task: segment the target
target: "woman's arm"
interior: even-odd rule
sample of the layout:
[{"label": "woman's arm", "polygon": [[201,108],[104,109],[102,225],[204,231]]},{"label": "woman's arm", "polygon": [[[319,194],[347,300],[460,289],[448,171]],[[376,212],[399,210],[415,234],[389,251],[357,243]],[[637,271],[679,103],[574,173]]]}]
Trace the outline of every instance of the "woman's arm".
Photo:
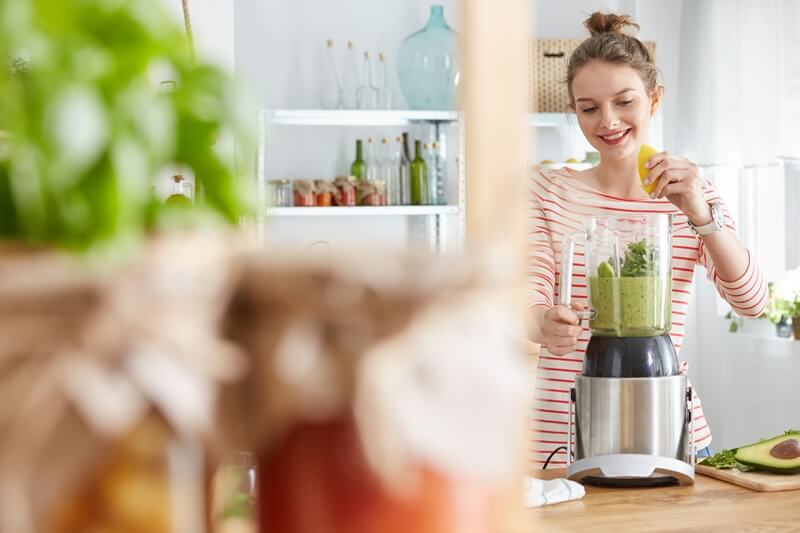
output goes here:
[{"label": "woman's arm", "polygon": [[[725,223],[721,230],[708,235],[700,236],[700,262],[707,270],[709,279],[714,281],[720,294],[740,316],[755,317],[762,313],[767,303],[767,286],[760,271],[745,246],[739,241],[733,221],[726,212]],[[704,186],[697,165],[687,159],[663,152],[652,157],[646,165],[651,169],[644,183],[659,181],[650,197],[656,198],[666,198],[680,209],[695,226],[702,226],[712,221],[711,207],[706,195],[711,186]]]}]

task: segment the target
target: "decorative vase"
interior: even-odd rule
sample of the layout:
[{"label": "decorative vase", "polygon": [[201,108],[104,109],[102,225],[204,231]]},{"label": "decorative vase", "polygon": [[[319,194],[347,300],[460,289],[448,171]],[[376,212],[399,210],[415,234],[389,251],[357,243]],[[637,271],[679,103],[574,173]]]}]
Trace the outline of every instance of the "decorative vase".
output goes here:
[{"label": "decorative vase", "polygon": [[399,82],[409,108],[416,110],[451,110],[456,108],[457,100],[457,89],[460,82],[461,69],[458,47],[458,34],[448,26],[444,18],[442,5],[432,5],[428,22],[424,28],[408,36],[401,44],[398,51],[397,63]]},{"label": "decorative vase", "polygon": [[[793,325],[791,319],[787,317],[781,317],[780,321],[776,325],[776,333],[779,338],[790,338],[792,335]],[[799,323],[800,321],[794,321]]]}]

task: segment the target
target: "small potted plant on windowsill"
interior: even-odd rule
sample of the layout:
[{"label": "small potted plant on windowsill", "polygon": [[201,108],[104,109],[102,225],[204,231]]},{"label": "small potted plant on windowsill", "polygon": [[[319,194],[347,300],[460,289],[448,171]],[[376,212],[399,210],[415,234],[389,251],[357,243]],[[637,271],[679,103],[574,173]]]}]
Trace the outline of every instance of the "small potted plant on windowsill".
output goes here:
[{"label": "small potted plant on windowsill", "polygon": [[787,272],[776,282],[770,285],[769,302],[766,313],[769,320],[776,325],[778,337],[790,337],[793,333],[795,340],[800,340],[800,266]]}]

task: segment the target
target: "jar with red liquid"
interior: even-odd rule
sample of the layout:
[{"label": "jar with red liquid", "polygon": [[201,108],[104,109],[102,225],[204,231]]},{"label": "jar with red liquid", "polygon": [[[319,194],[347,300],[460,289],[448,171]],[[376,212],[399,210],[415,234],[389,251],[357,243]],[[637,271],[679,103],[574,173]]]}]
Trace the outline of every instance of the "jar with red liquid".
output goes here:
[{"label": "jar with red liquid", "polygon": [[304,180],[295,180],[293,184],[294,196],[294,207],[309,207],[316,206],[316,200],[314,184],[312,181]]},{"label": "jar with red liquid", "polygon": [[357,190],[356,179],[351,176],[343,176],[341,177],[337,177],[334,183],[338,191],[338,197],[334,197],[335,205],[340,206],[357,206]]},{"label": "jar with red liquid", "polygon": [[[393,256],[379,260],[374,253],[369,258],[369,271],[386,274],[363,277],[347,256],[330,258],[327,263],[260,263],[244,274],[246,280],[232,304],[226,329],[249,356],[248,377],[237,394],[245,430],[253,435],[258,461],[259,533],[483,533],[499,531],[509,505],[508,494],[521,502],[525,401],[524,356],[515,357],[516,329],[493,326],[498,322],[510,324],[513,305],[501,305],[473,271],[449,262],[437,263]],[[422,283],[418,272],[427,272]]]}]

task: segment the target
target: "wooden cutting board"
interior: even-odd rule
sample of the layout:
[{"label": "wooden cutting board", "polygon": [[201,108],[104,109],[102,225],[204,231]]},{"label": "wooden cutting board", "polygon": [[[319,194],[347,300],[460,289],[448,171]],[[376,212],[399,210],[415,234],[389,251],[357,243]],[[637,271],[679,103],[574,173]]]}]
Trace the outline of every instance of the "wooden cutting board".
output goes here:
[{"label": "wooden cutting board", "polygon": [[768,492],[794,490],[800,490],[800,474],[785,475],[766,472],[741,472],[736,469],[729,469],[721,470],[713,467],[701,465],[696,465],[696,472],[700,474],[744,487],[755,491]]}]

